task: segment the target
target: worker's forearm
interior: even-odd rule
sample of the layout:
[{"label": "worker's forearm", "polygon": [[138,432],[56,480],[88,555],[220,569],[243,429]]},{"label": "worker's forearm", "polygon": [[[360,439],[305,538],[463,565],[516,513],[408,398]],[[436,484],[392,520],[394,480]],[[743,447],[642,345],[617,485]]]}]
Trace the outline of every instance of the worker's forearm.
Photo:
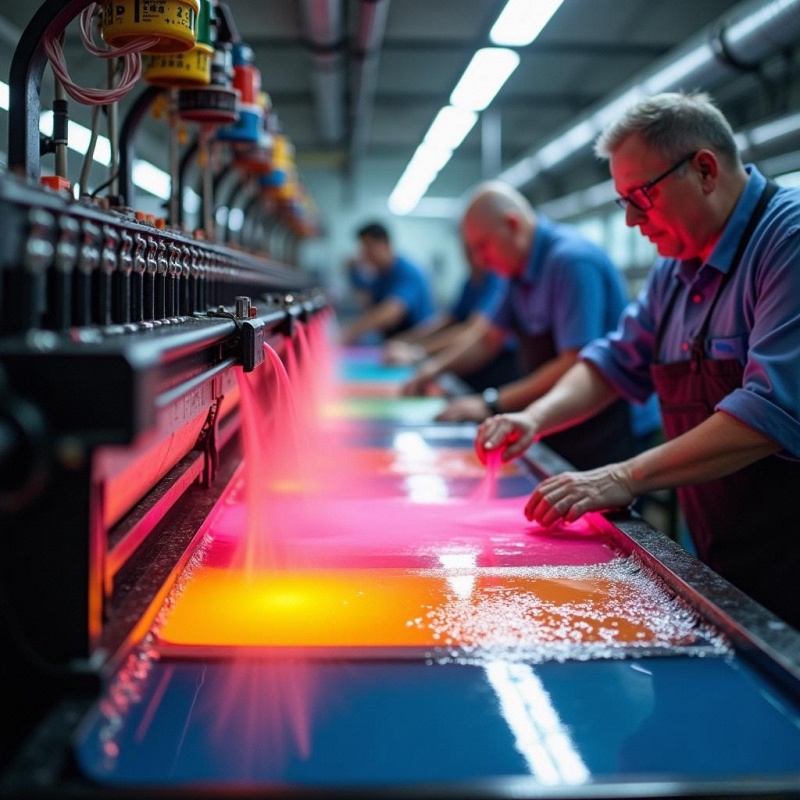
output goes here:
[{"label": "worker's forearm", "polygon": [[421,323],[408,330],[401,333],[396,336],[392,337],[392,341],[401,341],[410,344],[420,344],[425,346],[430,337],[435,337],[444,329],[448,329],[450,322],[450,317],[440,316],[435,319],[426,323]]},{"label": "worker's forearm", "polygon": [[577,350],[568,350],[549,360],[533,372],[525,377],[504,386],[500,389],[498,403],[499,408],[504,412],[520,411],[550,390],[556,383],[577,361]]},{"label": "worker's forearm", "polygon": [[463,331],[450,346],[429,358],[429,366],[439,374],[446,371],[451,371],[461,374],[468,372],[480,366],[500,350],[502,343],[502,336],[496,336],[487,326],[474,325]]},{"label": "worker's forearm", "polygon": [[344,327],[342,337],[344,343],[353,343],[363,334],[373,331],[382,332],[398,324],[402,319],[406,308],[400,303],[393,301],[384,301],[384,302],[368,310]]},{"label": "worker's forearm", "polygon": [[529,405],[524,411],[540,435],[546,435],[578,423],[600,412],[618,398],[618,394],[593,367],[579,360],[556,382],[552,389]]},{"label": "worker's forearm", "polygon": [[684,434],[664,444],[640,454],[622,465],[630,479],[632,491],[636,494],[717,479],[743,468],[779,450],[780,446],[749,426],[723,412],[716,412],[702,423]]},{"label": "worker's forearm", "polygon": [[460,337],[468,330],[466,323],[455,323],[432,333],[424,338],[420,343],[429,355],[434,355],[448,349],[459,341]]}]

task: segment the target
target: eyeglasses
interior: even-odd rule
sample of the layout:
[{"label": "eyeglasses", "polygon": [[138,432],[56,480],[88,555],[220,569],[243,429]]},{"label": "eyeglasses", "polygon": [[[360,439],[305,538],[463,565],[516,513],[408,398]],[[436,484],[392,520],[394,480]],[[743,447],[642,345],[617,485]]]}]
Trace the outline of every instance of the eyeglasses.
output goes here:
[{"label": "eyeglasses", "polygon": [[648,193],[650,189],[663,180],[678,169],[684,164],[694,158],[698,151],[695,151],[685,156],[672,166],[665,172],[646,184],[633,190],[628,194],[615,199],[616,204],[625,211],[630,203],[633,207],[642,212],[646,212],[653,207],[653,203]]}]

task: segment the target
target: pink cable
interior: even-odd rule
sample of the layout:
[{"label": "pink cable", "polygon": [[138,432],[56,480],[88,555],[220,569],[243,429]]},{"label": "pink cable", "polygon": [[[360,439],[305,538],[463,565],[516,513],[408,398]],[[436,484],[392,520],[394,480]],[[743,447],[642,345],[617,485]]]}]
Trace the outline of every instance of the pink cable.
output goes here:
[{"label": "pink cable", "polygon": [[66,92],[76,101],[89,105],[104,105],[119,101],[134,87],[141,75],[141,61],[140,52],[151,48],[157,44],[158,37],[140,37],[119,48],[100,48],[93,42],[92,18],[100,6],[95,3],[84,10],[80,16],[80,28],[82,41],[86,49],[92,54],[101,58],[121,58],[124,67],[114,88],[102,90],[80,87],[73,82],[69,75],[63,51],[58,37],[48,33],[43,40],[43,48],[50,62],[52,69],[63,85]]}]

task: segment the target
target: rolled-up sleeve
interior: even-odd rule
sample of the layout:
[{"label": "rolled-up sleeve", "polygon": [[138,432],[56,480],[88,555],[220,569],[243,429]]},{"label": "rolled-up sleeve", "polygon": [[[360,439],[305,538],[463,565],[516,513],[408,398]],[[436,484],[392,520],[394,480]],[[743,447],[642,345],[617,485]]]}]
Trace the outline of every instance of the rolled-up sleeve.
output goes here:
[{"label": "rolled-up sleeve", "polygon": [[784,447],[784,454],[800,459],[800,228],[793,228],[775,245],[769,246],[743,297],[745,312],[752,322],[742,386],[724,398],[717,406],[717,410],[726,412]]}]

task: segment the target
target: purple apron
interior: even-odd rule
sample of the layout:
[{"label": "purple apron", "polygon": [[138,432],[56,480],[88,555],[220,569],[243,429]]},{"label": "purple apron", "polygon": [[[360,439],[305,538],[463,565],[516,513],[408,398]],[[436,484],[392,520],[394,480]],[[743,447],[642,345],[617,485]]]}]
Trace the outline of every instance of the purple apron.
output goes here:
[{"label": "purple apron", "polygon": [[[677,493],[690,534],[702,561],[753,598],[796,627],[800,628],[800,522],[792,495],[800,489],[800,463],[771,455],[723,478],[678,488]],[[714,308],[728,283],[761,216],[778,186],[769,181],[743,234],[729,271],[723,278],[701,328],[693,342],[691,359],[685,361],[658,363],[657,358],[665,330],[680,290],[678,283],[670,299],[656,334],[651,375],[659,398],[666,439],[672,439],[695,427],[713,414],[715,406],[727,395],[742,386],[743,366],[735,359],[717,360],[706,358],[704,346]]]}]

